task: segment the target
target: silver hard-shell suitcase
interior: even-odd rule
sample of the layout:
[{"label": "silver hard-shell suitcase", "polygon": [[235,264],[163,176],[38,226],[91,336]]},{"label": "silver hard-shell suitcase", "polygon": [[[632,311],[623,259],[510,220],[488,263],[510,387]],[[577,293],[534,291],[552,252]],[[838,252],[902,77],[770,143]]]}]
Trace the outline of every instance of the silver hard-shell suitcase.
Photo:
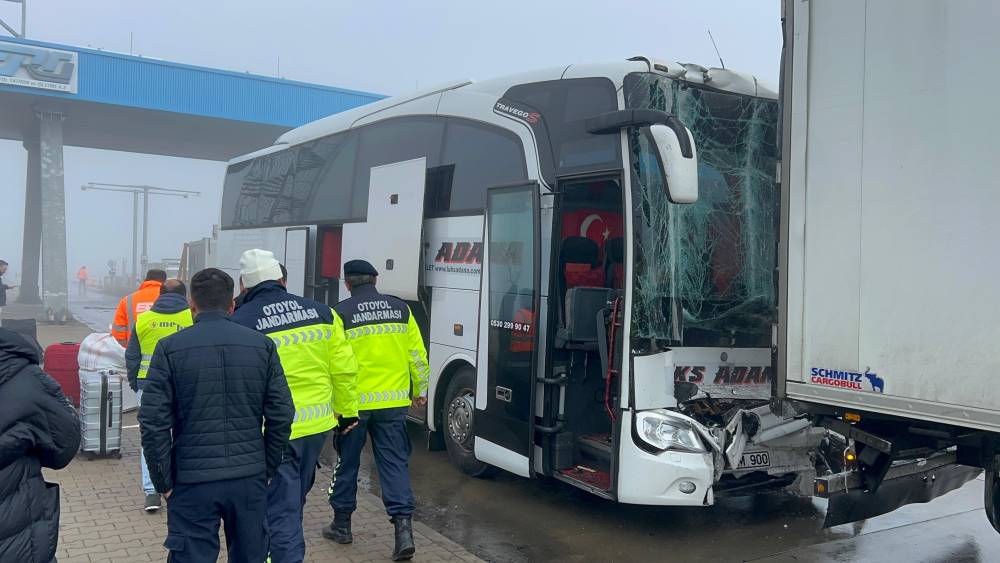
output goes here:
[{"label": "silver hard-shell suitcase", "polygon": [[122,435],[122,376],[114,370],[101,370],[103,371],[81,372],[80,400],[81,450],[92,459],[98,456],[112,456],[121,459]]}]

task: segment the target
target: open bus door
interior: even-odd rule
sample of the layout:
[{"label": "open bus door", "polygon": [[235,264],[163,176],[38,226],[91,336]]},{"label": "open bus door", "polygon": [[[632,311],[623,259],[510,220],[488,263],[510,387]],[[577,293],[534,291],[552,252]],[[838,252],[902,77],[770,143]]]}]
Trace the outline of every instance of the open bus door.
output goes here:
[{"label": "open bus door", "polygon": [[379,271],[378,290],[407,301],[419,301],[418,287],[422,278],[420,266],[424,200],[426,177],[426,158],[420,158],[371,167],[367,218],[365,222],[343,224],[341,260],[366,259]]},{"label": "open bus door", "polygon": [[481,320],[474,432],[476,457],[480,460],[519,475],[531,477],[535,417],[534,398],[539,357],[537,324],[540,305],[540,217],[538,183],[491,188],[488,193],[484,239],[484,252],[480,316]]}]

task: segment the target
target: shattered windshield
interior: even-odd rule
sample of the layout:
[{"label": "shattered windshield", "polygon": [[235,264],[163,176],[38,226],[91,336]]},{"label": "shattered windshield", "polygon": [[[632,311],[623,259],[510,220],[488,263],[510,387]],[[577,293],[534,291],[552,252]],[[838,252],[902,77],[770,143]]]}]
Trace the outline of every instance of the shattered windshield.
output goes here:
[{"label": "shattered windshield", "polygon": [[648,133],[634,128],[630,133],[635,235],[635,266],[632,332],[634,338],[660,340],[687,345],[769,346],[771,324],[776,320],[776,290],[775,283],[778,194],[775,181],[778,107],[776,101],[701,88],[656,74],[636,72],[625,79],[625,96],[627,108],[652,108],[674,113],[694,134],[699,160],[699,200],[696,204],[680,205],[669,202],[657,162],[656,149]]}]

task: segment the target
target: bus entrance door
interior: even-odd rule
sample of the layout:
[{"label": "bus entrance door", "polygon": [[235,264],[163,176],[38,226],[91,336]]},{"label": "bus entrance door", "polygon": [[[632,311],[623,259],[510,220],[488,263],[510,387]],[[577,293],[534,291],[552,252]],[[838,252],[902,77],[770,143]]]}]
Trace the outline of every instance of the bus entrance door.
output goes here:
[{"label": "bus entrance door", "polygon": [[474,415],[475,455],[479,460],[529,478],[532,473],[535,383],[538,363],[538,322],[540,302],[540,249],[539,190],[536,182],[526,184],[493,188],[488,191],[484,241],[484,252],[480,316],[485,325],[480,331],[476,400],[476,410]]}]

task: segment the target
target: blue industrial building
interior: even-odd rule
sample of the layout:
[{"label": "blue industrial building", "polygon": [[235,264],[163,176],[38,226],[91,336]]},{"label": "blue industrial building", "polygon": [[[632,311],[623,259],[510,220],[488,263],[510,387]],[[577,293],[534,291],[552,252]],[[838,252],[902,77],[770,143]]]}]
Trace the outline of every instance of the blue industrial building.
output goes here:
[{"label": "blue industrial building", "polygon": [[[18,301],[29,305],[44,302],[46,310],[58,312],[67,309],[65,233],[65,204],[62,157],[63,145],[222,161],[271,144],[283,132],[308,122],[384,98],[380,95],[244,73],[220,70],[98,50],[15,38],[4,38],[0,40],[0,138],[21,141],[28,154],[22,286]],[[46,276],[39,284],[39,261]]]}]

